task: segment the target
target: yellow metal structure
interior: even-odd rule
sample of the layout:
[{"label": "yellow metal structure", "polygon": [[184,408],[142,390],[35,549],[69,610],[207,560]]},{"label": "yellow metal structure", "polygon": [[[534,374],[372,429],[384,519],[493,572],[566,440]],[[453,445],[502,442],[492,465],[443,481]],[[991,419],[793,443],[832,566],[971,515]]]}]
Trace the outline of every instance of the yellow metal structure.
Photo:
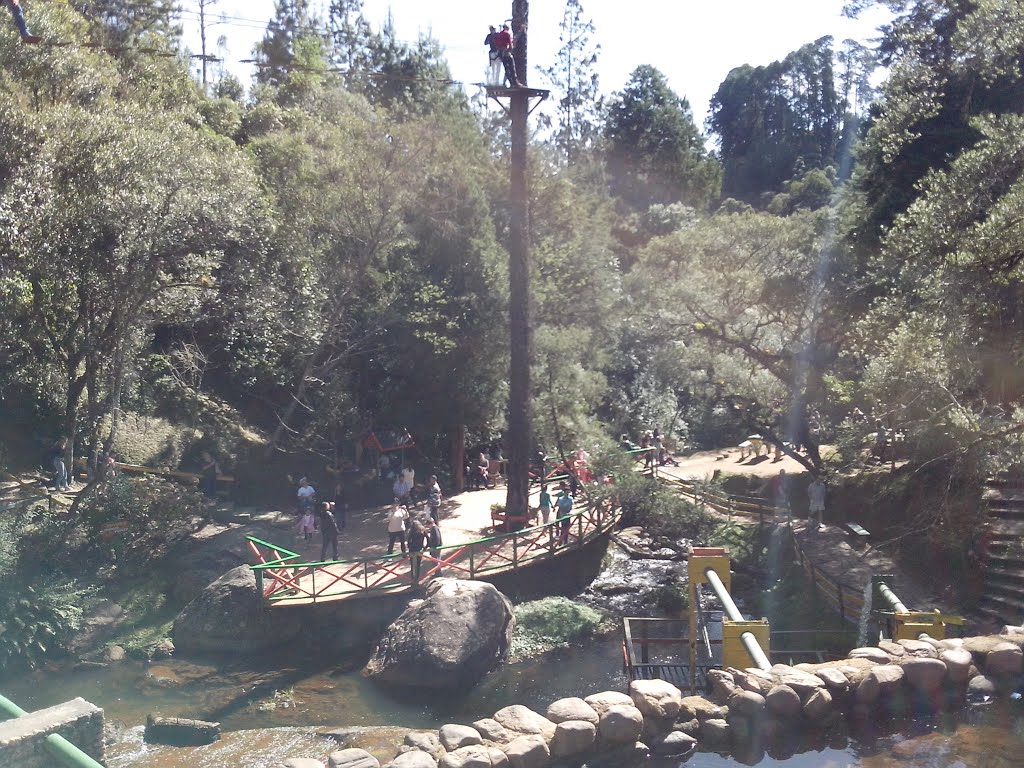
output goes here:
[{"label": "yellow metal structure", "polygon": [[770,655],[770,626],[767,619],[748,621],[739,621],[723,620],[723,666],[741,669],[758,665],[743,643],[742,636],[748,632],[752,634],[765,655]]},{"label": "yellow metal structure", "polygon": [[693,606],[697,585],[708,583],[706,572],[709,568],[716,573],[723,583],[727,590],[731,590],[731,582],[730,567],[731,561],[728,549],[721,547],[693,547],[688,562],[689,587],[691,600],[690,605]]},{"label": "yellow metal structure", "polygon": [[939,610],[932,612],[913,612],[889,614],[893,622],[893,639],[898,641],[902,639],[917,640],[923,633],[936,640],[946,639],[946,624],[964,625],[964,619],[960,617],[943,615]]}]

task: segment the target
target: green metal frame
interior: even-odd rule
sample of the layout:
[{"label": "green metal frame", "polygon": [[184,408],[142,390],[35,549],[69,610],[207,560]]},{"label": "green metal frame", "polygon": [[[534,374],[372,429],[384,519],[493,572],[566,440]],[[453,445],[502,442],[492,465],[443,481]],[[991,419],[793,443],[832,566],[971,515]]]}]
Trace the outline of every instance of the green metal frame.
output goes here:
[{"label": "green metal frame", "polygon": [[[69,768],[104,768],[104,766],[65,738],[57,734],[49,734],[45,739],[46,749],[60,764]],[[30,714],[0,694],[0,713],[7,715],[6,719],[16,719]]]}]

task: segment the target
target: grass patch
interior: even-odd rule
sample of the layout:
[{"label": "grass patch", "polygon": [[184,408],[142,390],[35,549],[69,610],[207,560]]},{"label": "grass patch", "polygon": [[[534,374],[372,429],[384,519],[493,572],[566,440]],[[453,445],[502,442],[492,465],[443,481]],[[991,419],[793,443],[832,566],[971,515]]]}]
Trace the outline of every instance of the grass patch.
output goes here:
[{"label": "grass patch", "polygon": [[611,630],[614,625],[609,615],[598,609],[578,603],[564,597],[549,597],[521,604],[515,608],[516,628],[512,641],[510,654],[513,660],[529,658],[559,647],[567,646],[593,637],[601,632]]}]

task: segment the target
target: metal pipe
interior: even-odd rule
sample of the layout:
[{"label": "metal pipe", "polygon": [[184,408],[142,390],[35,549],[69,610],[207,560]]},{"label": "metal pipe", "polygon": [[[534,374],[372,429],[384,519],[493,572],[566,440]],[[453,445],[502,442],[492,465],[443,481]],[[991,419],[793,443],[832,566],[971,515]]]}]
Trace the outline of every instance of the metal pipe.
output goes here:
[{"label": "metal pipe", "polygon": [[[719,600],[722,604],[726,614],[731,621],[741,622],[746,620],[738,609],[717,573],[711,567],[705,570],[705,576]],[[769,671],[772,665],[767,656],[761,648],[755,636],[750,632],[745,632],[740,636],[741,641],[757,667],[764,671]]]},{"label": "metal pipe", "polygon": [[[68,768],[105,768],[101,764],[59,734],[49,734],[45,739],[46,748],[60,763]],[[29,714],[4,696],[0,695],[0,712],[7,715],[10,719],[22,717]]]},{"label": "metal pipe", "polygon": [[877,582],[877,586],[879,593],[889,604],[896,613],[910,613],[909,609],[905,606],[884,582]]}]

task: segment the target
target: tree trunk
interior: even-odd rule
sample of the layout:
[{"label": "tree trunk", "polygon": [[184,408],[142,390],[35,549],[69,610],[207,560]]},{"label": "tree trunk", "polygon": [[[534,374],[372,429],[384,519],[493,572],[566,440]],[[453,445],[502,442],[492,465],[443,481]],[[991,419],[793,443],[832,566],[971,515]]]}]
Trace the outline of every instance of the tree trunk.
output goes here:
[{"label": "tree trunk", "polygon": [[465,459],[465,425],[459,424],[453,431],[451,441],[450,452],[450,456],[452,467],[452,478],[453,486],[450,492],[450,496],[465,491],[465,479],[464,475]]},{"label": "tree trunk", "polygon": [[[510,286],[510,388],[508,422],[508,469],[506,507],[507,515],[526,516],[529,508],[529,464],[531,437],[530,401],[531,389],[530,361],[531,341],[530,312],[530,262],[527,163],[527,140],[528,98],[526,93],[516,92],[510,96],[511,128],[511,231],[509,274]],[[528,3],[524,0],[515,0],[513,4],[513,21],[525,25]],[[525,64],[525,50],[522,55]]]}]

